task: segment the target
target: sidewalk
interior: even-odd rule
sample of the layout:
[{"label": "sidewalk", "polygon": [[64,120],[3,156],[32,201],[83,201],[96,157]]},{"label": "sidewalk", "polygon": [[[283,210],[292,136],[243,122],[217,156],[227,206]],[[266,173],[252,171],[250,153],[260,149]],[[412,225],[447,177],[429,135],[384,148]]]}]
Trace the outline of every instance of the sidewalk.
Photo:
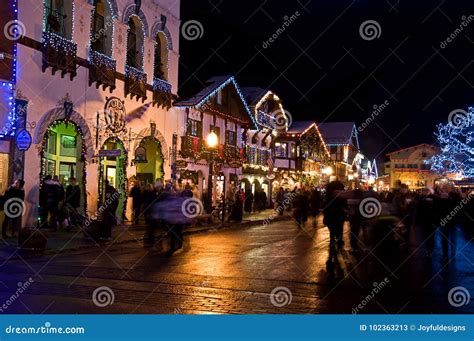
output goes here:
[{"label": "sidewalk", "polygon": [[[131,242],[143,243],[143,239],[146,225],[132,225],[127,223],[116,226],[113,230],[113,241],[105,243],[98,243],[85,237],[81,230],[73,231],[44,232],[48,235],[48,240],[47,249],[43,252],[31,252],[17,249],[17,240],[12,238],[6,240],[1,240],[0,247],[0,261],[4,262],[11,259],[41,254],[55,254],[70,251],[74,251],[91,248],[112,244],[119,244]],[[276,213],[272,210],[266,210],[259,213],[254,213],[250,215],[245,214],[241,223],[235,223],[221,222],[207,225],[187,227],[184,231],[184,235],[189,235],[225,229],[247,227],[262,224]],[[276,217],[271,221],[279,221],[292,219],[287,213],[286,215]],[[159,238],[165,236],[166,232],[162,230],[158,230],[155,235]]]}]

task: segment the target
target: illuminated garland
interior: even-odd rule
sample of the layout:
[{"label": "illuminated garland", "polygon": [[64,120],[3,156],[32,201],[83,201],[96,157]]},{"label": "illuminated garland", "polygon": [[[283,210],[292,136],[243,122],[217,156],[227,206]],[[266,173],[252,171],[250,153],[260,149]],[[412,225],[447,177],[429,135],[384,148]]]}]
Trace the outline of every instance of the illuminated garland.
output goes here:
[{"label": "illuminated garland", "polygon": [[[251,119],[253,124],[254,124],[254,128],[258,130],[258,124],[247,103],[244,96],[239,87],[234,77],[232,76],[225,81],[221,84],[198,103],[193,107],[197,109],[205,105],[207,110],[210,107],[206,104],[209,98],[216,96],[221,90],[231,83],[233,84],[241,100],[248,115]],[[177,105],[176,108],[185,108],[190,106],[183,106]],[[235,117],[232,118],[235,120]]]},{"label": "illuminated garland", "polygon": [[106,55],[91,49],[89,55],[89,61],[91,64],[98,65],[105,65],[108,69],[112,69],[115,70],[116,68],[116,61],[110,57]]},{"label": "illuminated garland", "polygon": [[147,82],[147,75],[146,73],[131,66],[127,65],[125,65],[125,76],[126,78],[130,78],[136,81],[141,82]]},{"label": "illuminated garland", "polygon": [[470,107],[467,112],[467,116],[463,117],[458,121],[438,125],[436,135],[441,150],[439,154],[435,155],[430,159],[426,163],[431,165],[431,170],[444,175],[450,174],[455,174],[459,176],[472,178],[474,175],[474,107]]},{"label": "illuminated garland", "polygon": [[[10,82],[4,82],[0,83],[0,87],[6,88],[6,92],[9,92],[8,99],[8,103],[9,109],[7,115],[7,122],[5,128],[0,133],[0,139],[3,139],[7,137],[11,137],[15,136],[16,130],[16,125],[17,117],[15,105],[14,101],[15,95],[16,74],[17,68],[17,44],[14,44],[13,49],[13,64],[12,77]],[[12,0],[12,6],[14,14],[14,18],[15,22],[18,22],[18,17],[17,0]]]},{"label": "illuminated garland", "polygon": [[161,79],[159,79],[155,78],[153,82],[153,90],[156,91],[160,91],[168,93],[171,93],[171,84]]},{"label": "illuminated garland", "polygon": [[10,92],[8,99],[8,105],[10,109],[9,110],[7,115],[8,119],[6,125],[3,130],[0,134],[0,139],[3,139],[7,137],[11,137],[15,136],[16,128],[15,124],[17,119],[16,116],[16,111],[14,103],[14,84],[7,82],[2,82],[0,86],[7,88],[7,91]]},{"label": "illuminated garland", "polygon": [[[67,126],[70,124],[74,126],[76,130],[76,134],[81,137],[81,158],[77,161],[83,163],[82,182],[83,187],[81,192],[81,196],[84,196],[84,214],[87,218],[87,192],[86,188],[87,184],[87,150],[84,135],[80,127],[76,123],[69,120],[63,119],[59,119],[50,124],[43,137],[39,154],[41,162],[40,175],[39,174],[40,183],[39,187],[40,192],[43,184],[43,180],[46,175],[47,170],[45,160],[45,150],[47,142],[49,135],[49,131],[61,124],[65,124]],[[41,223],[41,216],[38,216],[37,221]]]},{"label": "illuminated garland", "polygon": [[77,44],[73,41],[65,38],[55,33],[51,32],[43,32],[42,39],[42,43],[48,45],[50,45],[57,50],[63,50],[68,53],[67,54],[76,56],[77,52]]}]

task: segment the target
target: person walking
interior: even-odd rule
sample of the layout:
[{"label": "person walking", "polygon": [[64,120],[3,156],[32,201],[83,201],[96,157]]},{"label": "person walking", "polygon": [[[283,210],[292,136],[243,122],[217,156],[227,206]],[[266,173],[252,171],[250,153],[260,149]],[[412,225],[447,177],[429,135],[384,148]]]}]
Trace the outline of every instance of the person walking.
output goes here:
[{"label": "person walking", "polygon": [[309,197],[307,191],[303,188],[296,196],[296,197],[294,201],[294,217],[297,222],[299,228],[304,228],[306,222],[308,218],[308,212],[310,208],[309,199]]},{"label": "person walking", "polygon": [[14,182],[6,191],[3,198],[4,202],[3,207],[5,215],[2,225],[2,238],[4,239],[8,238],[7,231],[9,223],[11,222],[12,228],[12,237],[15,237],[18,230],[21,225],[21,217],[23,212],[24,204],[25,193],[23,188],[25,181],[20,179]]},{"label": "person walking", "polygon": [[252,212],[252,207],[254,196],[252,192],[250,191],[249,191],[245,193],[245,200],[244,204],[245,212],[249,214]]},{"label": "person walking", "polygon": [[318,189],[315,186],[312,191],[310,197],[310,204],[311,214],[313,218],[313,227],[315,228],[317,225],[317,216],[319,215],[321,206],[321,195]]},{"label": "person walking", "polygon": [[69,179],[69,183],[66,189],[65,204],[67,212],[67,216],[69,227],[78,224],[79,221],[78,216],[79,214],[78,209],[80,205],[81,195],[80,188],[77,183],[76,177],[72,177]]},{"label": "person walking", "polygon": [[106,184],[105,191],[105,198],[102,205],[103,208],[102,219],[103,224],[101,225],[102,231],[100,239],[105,240],[111,240],[112,236],[112,229],[117,223],[116,211],[118,207],[118,203],[119,195],[118,191],[106,180],[105,183]]},{"label": "person walking", "polygon": [[283,215],[284,209],[283,205],[285,198],[284,199],[285,194],[283,189],[284,188],[280,187],[277,193],[276,197],[276,201],[277,205],[275,208],[278,212],[280,216]]},{"label": "person walking", "polygon": [[[62,186],[59,182],[59,179],[56,175],[49,180],[46,180],[44,184],[45,185],[46,203],[46,224],[50,227],[52,231],[57,231],[58,227],[58,223],[59,205],[63,201],[64,197],[64,190]],[[49,218],[49,225],[47,222]]]},{"label": "person walking", "polygon": [[342,194],[344,190],[344,185],[340,181],[336,180],[327,185],[326,192],[326,206],[324,209],[324,224],[330,229],[330,247],[337,245],[336,244],[341,248],[343,244],[342,233],[343,235],[343,227],[345,219],[346,201]]},{"label": "person walking", "polygon": [[143,201],[143,212],[145,217],[145,221],[147,225],[150,223],[150,215],[154,201],[157,199],[157,192],[154,187],[152,183],[147,184],[147,185],[142,197]]},{"label": "person walking", "polygon": [[131,190],[130,195],[132,198],[133,212],[133,216],[135,225],[138,225],[139,223],[140,214],[141,210],[142,202],[142,192],[139,184],[138,181],[135,181],[134,185]]}]

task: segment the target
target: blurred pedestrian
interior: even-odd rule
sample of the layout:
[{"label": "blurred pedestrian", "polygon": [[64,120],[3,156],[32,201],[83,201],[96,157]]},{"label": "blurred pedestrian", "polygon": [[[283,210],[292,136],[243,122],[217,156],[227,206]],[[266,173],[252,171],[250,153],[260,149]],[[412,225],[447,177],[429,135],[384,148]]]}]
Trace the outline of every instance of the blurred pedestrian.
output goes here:
[{"label": "blurred pedestrian", "polygon": [[3,207],[5,215],[2,225],[2,238],[4,239],[8,238],[7,231],[9,223],[11,222],[12,228],[12,237],[15,237],[18,230],[21,226],[21,218],[23,213],[25,193],[23,188],[25,183],[23,179],[19,179],[14,182],[6,191],[3,197]]},{"label": "blurred pedestrian", "polygon": [[139,223],[140,214],[141,210],[142,202],[142,191],[138,181],[135,181],[129,196],[132,197],[133,215],[135,225],[138,225]]},{"label": "blurred pedestrian", "polygon": [[111,240],[112,236],[112,228],[117,225],[117,220],[116,213],[118,206],[120,194],[109,182],[107,179],[105,182],[105,196],[104,200],[102,204],[102,222],[101,226],[102,228],[101,235],[100,239],[107,240]]},{"label": "blurred pedestrian", "polygon": [[318,189],[316,187],[311,191],[310,200],[311,215],[313,218],[313,227],[317,227],[317,216],[319,215],[321,206],[321,195]]},{"label": "blurred pedestrian", "polygon": [[70,227],[79,223],[78,214],[79,214],[78,210],[80,206],[81,197],[81,193],[80,188],[77,183],[76,177],[70,177],[68,186],[66,188],[65,202],[65,206],[67,211],[67,218],[69,227]]}]

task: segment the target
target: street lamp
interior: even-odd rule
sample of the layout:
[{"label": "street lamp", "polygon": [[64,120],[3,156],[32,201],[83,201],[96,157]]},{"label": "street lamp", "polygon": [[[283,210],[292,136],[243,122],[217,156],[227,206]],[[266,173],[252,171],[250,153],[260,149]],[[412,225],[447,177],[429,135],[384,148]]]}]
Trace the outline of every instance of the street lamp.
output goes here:
[{"label": "street lamp", "polygon": [[210,214],[212,213],[212,201],[213,173],[213,156],[212,149],[214,149],[218,144],[218,138],[217,134],[213,131],[211,131],[207,137],[206,140],[209,151],[209,174],[208,178],[207,201],[207,213]]}]

